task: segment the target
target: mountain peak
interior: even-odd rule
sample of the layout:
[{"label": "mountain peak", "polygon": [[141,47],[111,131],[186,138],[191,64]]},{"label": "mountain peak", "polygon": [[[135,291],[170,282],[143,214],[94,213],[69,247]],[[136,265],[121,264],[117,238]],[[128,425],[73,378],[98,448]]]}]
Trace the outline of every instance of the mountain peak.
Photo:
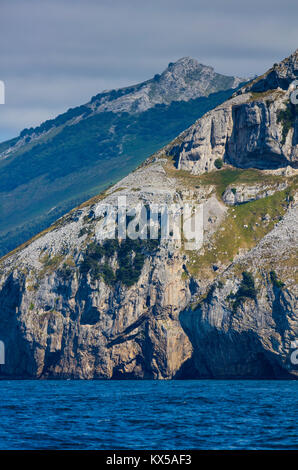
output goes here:
[{"label": "mountain peak", "polygon": [[198,60],[189,56],[186,56],[179,59],[175,62],[170,62],[168,66],[168,68],[174,68],[178,66],[183,65],[184,67],[188,67],[199,68],[205,67],[212,68],[198,62]]},{"label": "mountain peak", "polygon": [[221,91],[235,88],[244,80],[236,77],[223,75],[216,73],[212,67],[200,63],[194,58],[187,56],[179,59],[175,62],[170,62],[167,67],[161,74],[157,74],[151,79],[137,85],[117,90],[113,90],[109,93],[99,94],[91,100],[96,111],[128,112],[132,113],[142,112],[160,104],[170,105],[173,101],[187,101],[202,97],[206,97],[213,93]]},{"label": "mountain peak", "polygon": [[179,59],[175,62],[170,62],[167,67],[161,75],[156,75],[152,81],[149,81],[150,85],[150,100],[155,104],[162,103],[169,104],[173,101],[187,101],[191,99],[196,99],[200,97],[205,97],[212,93],[237,87],[242,79],[230,76],[226,76],[215,72],[213,67],[199,63],[197,59],[187,56]]},{"label": "mountain peak", "polygon": [[194,72],[200,73],[206,71],[211,72],[209,73],[214,73],[214,69],[210,66],[208,66],[198,62],[198,60],[188,56],[187,57],[183,57],[179,59],[175,62],[169,62],[167,69],[162,73],[171,73],[177,76],[177,75],[186,76]]},{"label": "mountain peak", "polygon": [[213,70],[213,68],[204,64],[200,63],[199,62],[198,60],[189,56],[186,56],[179,59],[175,62],[170,62],[168,66],[168,68],[179,66],[182,65],[186,67],[201,68],[208,68]]}]

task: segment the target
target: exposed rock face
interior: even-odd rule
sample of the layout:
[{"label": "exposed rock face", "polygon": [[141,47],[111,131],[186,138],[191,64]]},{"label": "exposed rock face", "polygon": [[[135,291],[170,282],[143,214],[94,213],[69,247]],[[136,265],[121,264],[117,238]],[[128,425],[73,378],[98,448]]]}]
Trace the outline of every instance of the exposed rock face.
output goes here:
[{"label": "exposed rock face", "polygon": [[[270,73],[265,74],[265,78],[256,81],[255,86],[244,86],[234,98],[208,113],[181,135],[168,151],[176,160],[178,169],[182,169],[198,174],[214,169],[216,160],[221,159],[238,167],[245,168],[254,167],[262,169],[275,168],[290,165],[296,168],[298,159],[298,148],[297,144],[298,122],[294,107],[290,102],[290,94],[292,90],[288,88],[291,82],[298,74],[298,51],[275,68],[274,76],[281,78],[272,82]],[[289,106],[293,107],[293,117],[285,123],[280,117],[280,112],[285,110]],[[254,89],[261,80],[263,84],[260,90]],[[279,87],[281,80],[283,87]],[[256,91],[263,92],[258,95]]]},{"label": "exposed rock face", "polygon": [[[180,327],[177,314],[186,304],[190,297],[189,290],[181,280],[181,260],[175,258],[167,261],[161,256],[151,265],[147,262],[137,286],[129,291],[119,287],[114,292],[101,282],[73,278],[64,283],[54,274],[42,281],[36,295],[31,295],[26,289],[25,278],[21,279],[12,273],[2,287],[1,302],[5,296],[6,302],[2,303],[0,336],[5,339],[8,360],[2,372],[10,376],[92,378],[119,378],[123,376],[141,378],[172,378],[191,354],[191,348],[188,338]],[[15,316],[11,315],[13,309]]]},{"label": "exposed rock face", "polygon": [[277,91],[267,96],[265,100],[256,101],[251,103],[246,103],[241,106],[232,107],[232,117],[234,125],[230,137],[227,142],[226,152],[224,157],[226,161],[243,168],[254,167],[262,169],[273,168],[290,165],[296,168],[298,159],[298,148],[296,138],[298,122],[296,118],[292,125],[283,142],[283,123],[278,121],[279,111],[284,110],[286,106],[290,103],[290,92],[288,91],[283,94]]},{"label": "exposed rock face", "polygon": [[[215,284],[208,302],[202,301],[196,309],[182,312],[180,316],[181,323],[193,343],[195,371],[194,377],[256,377],[289,377],[291,373],[298,376],[298,370],[290,361],[292,349],[291,344],[296,341],[298,330],[297,289],[297,274],[287,272],[297,252],[297,207],[289,211],[283,220],[252,250],[231,266]],[[255,279],[257,294],[255,299],[246,298],[236,310],[232,308],[231,292],[235,294],[239,288],[239,266],[241,270],[248,269]],[[275,271],[281,276],[285,276],[288,280],[287,288],[282,287],[267,274]]]},{"label": "exposed rock face", "polygon": [[[296,233],[293,211],[251,251],[239,259],[230,267],[224,262],[218,262],[214,273],[217,279],[221,279],[225,287],[212,289],[212,296],[195,311],[187,310],[190,302],[210,289],[210,281],[201,274],[193,277],[191,255],[174,242],[161,240],[158,249],[148,253],[137,282],[129,286],[119,282],[112,286],[102,275],[93,278],[92,272],[82,272],[80,266],[90,245],[102,223],[101,208],[103,203],[116,204],[118,196],[126,195],[132,208],[140,201],[149,203],[205,202],[206,243],[221,230],[227,208],[213,195],[212,186],[185,189],[179,178],[169,177],[164,167],[168,162],[161,160],[146,165],[108,191],[105,198],[77,209],[62,219],[50,230],[21,250],[1,260],[0,299],[1,310],[0,337],[5,343],[7,360],[1,371],[4,377],[117,378],[158,378],[248,376],[281,376],[294,373],[286,362],[290,341],[296,336],[298,319],[294,301],[293,268],[281,269],[281,262],[292,256]],[[252,269],[255,277],[260,271],[257,300],[247,300],[235,313],[226,298],[231,291],[236,291],[240,281],[239,270]],[[286,289],[277,289],[268,282],[269,272],[274,268],[286,284]],[[108,264],[114,271],[119,265],[119,254],[105,255],[99,266]],[[282,192],[282,187],[273,183],[273,193]],[[267,227],[270,217],[266,216],[260,223]],[[217,350],[213,363],[213,347]]]},{"label": "exposed rock face", "polygon": [[244,96],[234,98],[227,103],[204,115],[204,117],[198,121],[186,131],[182,135],[180,139],[169,150],[169,154],[175,158],[178,169],[190,171],[193,174],[200,174],[215,169],[214,162],[218,159],[223,159],[225,152],[227,140],[231,136],[233,127],[232,110],[232,105],[241,103],[246,100]]},{"label": "exposed rock face", "polygon": [[[43,233],[0,261],[0,340],[4,341],[6,349],[6,363],[1,369],[1,377],[118,378],[259,377],[297,377],[297,366],[290,361],[291,344],[298,337],[297,284],[295,254],[297,235],[297,182],[293,168],[297,153],[293,127],[284,134],[276,113],[284,107],[289,93],[278,90],[271,93],[269,104],[244,92],[204,117],[171,144],[109,190],[72,211]],[[104,230],[103,206],[116,207],[120,196],[126,196],[129,208],[141,202],[146,206],[153,204],[204,204],[204,245],[187,251],[183,241],[158,239],[155,243],[144,240],[127,242],[123,240],[107,244],[99,242],[98,235]],[[225,167],[210,174],[198,175],[214,169],[214,162],[218,157],[243,169]],[[280,168],[274,171],[246,170],[248,166]],[[175,156],[177,169],[168,154]],[[280,170],[286,162],[291,168]],[[111,223],[104,228],[111,230]]]},{"label": "exposed rock face", "polygon": [[[0,291],[1,318],[0,337],[4,338],[7,351],[7,362],[2,371],[10,376],[94,378],[118,378],[123,376],[145,378],[171,378],[178,372],[184,362],[190,358],[192,349],[189,340],[181,328],[178,318],[180,312],[189,302],[191,295],[188,283],[182,279],[184,255],[177,251],[169,250],[168,246],[160,246],[158,253],[147,258],[137,283],[129,289],[122,284],[112,288],[99,278],[95,280],[89,274],[85,275],[78,270],[86,242],[86,235],[81,236],[80,232],[86,225],[86,218],[100,209],[100,202],[74,212],[65,224],[39,238],[20,253],[4,261],[5,273],[2,277]],[[151,167],[140,170],[120,183],[129,188],[117,191],[106,198],[105,203],[116,203],[118,195],[130,195],[132,207],[138,200],[146,198],[146,202],[172,202],[175,194],[174,182],[169,183],[161,166],[156,164]],[[95,219],[87,227],[91,232],[102,221]],[[142,183],[142,192],[132,191],[133,185]],[[43,259],[49,255],[55,267]]]},{"label": "exposed rock face", "polygon": [[232,205],[241,204],[247,202],[252,201],[263,198],[273,195],[276,191],[280,191],[284,190],[287,186],[286,181],[281,183],[277,183],[275,187],[271,185],[258,184],[249,186],[250,185],[237,185],[237,188],[233,187],[228,187],[225,191],[222,196],[223,201],[228,205]]},{"label": "exposed rock face", "polygon": [[279,63],[274,64],[273,67],[260,77],[259,77],[254,80],[246,87],[244,87],[243,92],[249,92],[247,91],[258,92],[266,92],[264,91],[280,88],[286,91],[293,80],[294,81],[298,76],[298,49],[293,54]]},{"label": "exposed rock face", "polygon": [[139,85],[127,88],[127,93],[112,101],[107,97],[101,97],[99,94],[98,100],[94,102],[96,107],[97,111],[128,112],[139,112],[144,111],[157,104],[169,104],[173,101],[186,101],[214,93],[220,90],[232,88],[236,88],[244,79],[226,76],[216,73],[212,67],[201,64],[196,60],[189,57],[179,59],[176,63],[170,63],[167,68],[161,75],[157,75],[152,79]]}]

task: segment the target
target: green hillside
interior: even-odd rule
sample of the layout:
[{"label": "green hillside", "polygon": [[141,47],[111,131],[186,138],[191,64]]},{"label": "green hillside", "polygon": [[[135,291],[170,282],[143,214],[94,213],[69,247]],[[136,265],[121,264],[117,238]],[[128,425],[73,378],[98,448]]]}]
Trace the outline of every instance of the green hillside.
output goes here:
[{"label": "green hillside", "polygon": [[[6,158],[0,160],[0,255],[3,255],[43,229],[75,205],[98,193],[130,172],[149,156],[171,140],[206,112],[228,99],[235,90],[226,90],[193,100],[173,102],[169,105],[158,105],[144,112],[135,114],[106,112],[90,115],[90,108],[83,106],[70,110],[54,120],[48,121],[35,129],[24,130],[21,134],[26,144],[17,148]],[[18,140],[14,140],[0,144],[0,152],[5,151]],[[42,133],[38,140],[30,140],[33,133]],[[83,114],[83,118],[76,123],[75,118]]]}]

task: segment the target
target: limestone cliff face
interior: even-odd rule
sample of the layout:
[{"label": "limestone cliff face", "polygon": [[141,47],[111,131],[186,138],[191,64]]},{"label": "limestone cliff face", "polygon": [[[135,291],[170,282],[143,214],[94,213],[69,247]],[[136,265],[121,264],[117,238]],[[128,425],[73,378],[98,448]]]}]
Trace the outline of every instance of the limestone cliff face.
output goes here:
[{"label": "limestone cliff face", "polygon": [[5,375],[26,377],[115,378],[127,377],[144,378],[171,378],[178,372],[182,365],[191,355],[191,347],[188,338],[180,327],[178,316],[180,310],[185,307],[190,297],[189,288],[181,280],[181,262],[175,258],[168,260],[160,257],[149,266],[150,259],[146,264],[137,286],[129,290],[119,287],[113,291],[101,281],[92,282],[89,278],[83,279],[75,275],[66,281],[59,278],[59,273],[54,273],[41,282],[36,292],[28,291],[28,285],[25,278],[13,272],[2,285],[1,298],[1,320],[0,337],[4,338],[7,351],[7,362],[2,371]]},{"label": "limestone cliff face", "polygon": [[[2,377],[61,378],[134,378],[233,377],[284,376],[295,373],[288,363],[289,345],[298,333],[298,318],[295,303],[295,275],[293,263],[293,254],[296,238],[295,212],[296,202],[294,177],[268,176],[272,181],[269,195],[264,194],[247,204],[265,203],[264,207],[239,205],[239,210],[247,209],[255,214],[249,225],[243,225],[241,212],[236,213],[217,198],[213,184],[204,185],[200,177],[186,179],[173,167],[170,175],[168,159],[160,159],[144,166],[123,180],[104,195],[73,211],[26,246],[1,260],[0,269],[0,338],[6,345],[6,363],[1,370]],[[176,241],[160,240],[158,246],[145,248],[145,258],[137,279],[133,282],[118,281],[111,283],[107,274],[116,273],[121,263],[121,248],[111,252],[107,249],[97,263],[97,271],[82,268],[90,250],[97,242],[96,234],[102,226],[102,204],[117,205],[117,197],[125,195],[132,208],[140,201],[146,204],[166,202],[180,204],[187,202],[204,203],[205,243],[198,251],[186,251]],[[227,297],[232,293],[236,293],[241,281],[241,271],[252,271],[257,287],[257,299],[246,299],[234,311]],[[233,230],[230,220],[239,220],[234,228],[239,230],[239,251],[233,262],[214,245],[216,238],[225,232],[227,226]],[[207,251],[216,252],[216,259],[207,261],[213,277],[205,273],[204,262]],[[284,285],[277,288],[270,280],[271,271],[275,272]],[[222,242],[234,243],[228,231]],[[188,307],[195,302],[198,306],[192,311]],[[247,249],[248,244],[257,245],[252,251]],[[251,235],[249,240],[245,234],[246,230]],[[282,214],[287,214],[278,224]],[[138,252],[128,255],[133,258]],[[239,186],[243,192],[243,182]]]},{"label": "limestone cliff face", "polygon": [[[297,158],[296,120],[285,121],[290,114],[279,114],[288,107],[290,90],[272,90],[266,97],[244,92],[205,116],[168,146],[153,156],[139,168],[110,189],[68,213],[47,230],[0,260],[0,338],[6,345],[6,364],[1,368],[0,377],[105,379],[113,378],[266,377],[297,377],[297,366],[290,360],[292,343],[298,338],[297,282],[295,254],[297,235],[297,180],[295,167]],[[120,197],[126,196],[128,208],[141,203],[147,208],[150,204],[203,205],[204,235],[203,245],[191,250],[186,249],[184,240],[165,239],[104,242],[98,238],[105,230],[112,230],[110,222],[105,226],[104,214],[107,207],[116,208]],[[223,160],[223,168],[217,170],[214,163],[218,159]],[[284,68],[276,68],[288,76]]]},{"label": "limestone cliff face", "polygon": [[[177,168],[190,171],[194,174],[200,174],[215,168],[215,161],[219,159],[238,167],[245,168],[253,167],[263,169],[272,169],[290,165],[296,168],[298,159],[298,123],[294,105],[290,104],[291,83],[298,74],[298,51],[266,74],[263,78],[257,79],[251,84],[243,87],[233,98],[217,108],[209,112],[186,131],[168,148],[168,153],[176,159]],[[286,118],[283,112],[288,113]]]},{"label": "limestone cliff face", "polygon": [[[208,300],[204,299],[193,310],[189,309],[181,313],[180,320],[194,347],[194,377],[235,377],[288,377],[292,374],[298,376],[298,368],[291,363],[291,355],[298,331],[297,290],[297,275],[291,266],[295,260],[297,249],[297,207],[290,210],[285,217],[256,247],[233,263],[226,271],[212,286]],[[237,295],[241,281],[240,271],[249,272],[255,280],[255,296],[251,297],[247,296],[237,301]],[[273,272],[283,279],[287,279],[286,284],[277,281]]]},{"label": "limestone cliff face", "polygon": [[[1,372],[7,376],[93,378],[119,378],[123,376],[141,378],[171,378],[179,371],[183,363],[190,358],[192,349],[190,342],[179,323],[178,314],[189,302],[191,295],[188,283],[182,279],[184,254],[161,244],[156,252],[148,255],[137,282],[129,287],[119,283],[112,287],[99,276],[96,280],[88,273],[82,273],[79,268],[87,246],[93,240],[101,218],[95,215],[102,205],[101,201],[75,211],[52,230],[36,240],[23,250],[3,260],[0,287],[0,300],[1,310],[0,337],[5,340],[7,361]],[[148,203],[165,199],[171,202],[176,190],[168,183],[163,167],[156,165],[140,170],[121,182],[125,189],[115,187],[115,193],[106,196],[105,203],[116,203],[118,196],[131,195],[131,204],[145,198]],[[142,192],[132,191],[133,185],[138,183],[143,185]],[[117,266],[117,257],[115,253],[109,260],[111,266]]]}]

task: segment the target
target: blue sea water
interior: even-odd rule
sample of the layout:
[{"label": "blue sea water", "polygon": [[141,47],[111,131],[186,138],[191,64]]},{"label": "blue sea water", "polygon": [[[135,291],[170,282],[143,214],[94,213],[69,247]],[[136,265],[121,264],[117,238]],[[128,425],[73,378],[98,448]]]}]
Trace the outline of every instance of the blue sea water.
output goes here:
[{"label": "blue sea water", "polygon": [[103,450],[138,449],[163,449],[298,449],[298,381],[217,381],[200,380],[196,381],[0,381],[1,402],[0,407],[0,449],[94,449]]}]

